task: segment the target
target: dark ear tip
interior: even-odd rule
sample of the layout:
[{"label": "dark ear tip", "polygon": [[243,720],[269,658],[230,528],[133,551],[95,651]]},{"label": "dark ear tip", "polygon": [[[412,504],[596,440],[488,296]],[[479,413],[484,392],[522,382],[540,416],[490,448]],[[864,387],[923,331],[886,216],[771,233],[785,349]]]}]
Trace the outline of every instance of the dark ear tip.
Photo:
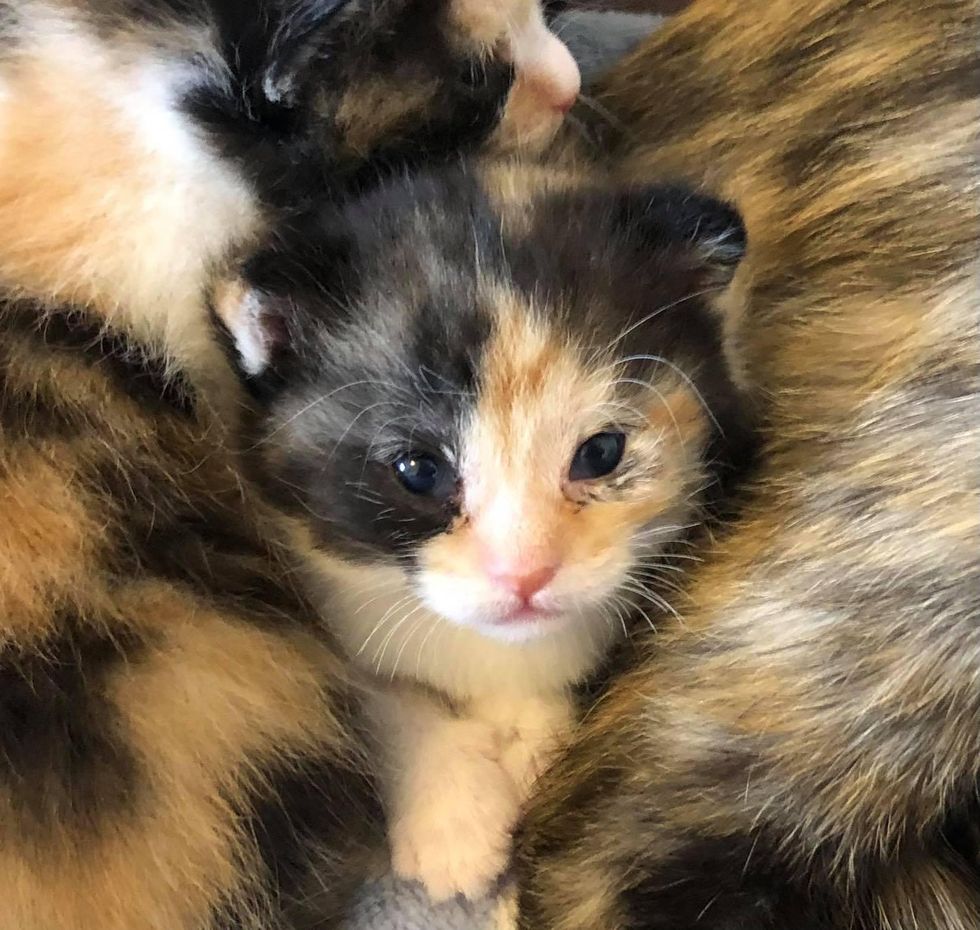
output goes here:
[{"label": "dark ear tip", "polygon": [[702,221],[693,238],[709,259],[715,263],[727,266],[738,264],[744,256],[748,246],[748,234],[742,215],[732,203],[700,194],[696,198],[703,204]]},{"label": "dark ear tip", "polygon": [[696,251],[707,264],[723,268],[734,268],[744,256],[748,245],[748,234],[743,218],[734,205],[709,194],[701,193],[680,185],[663,185],[630,192],[627,196],[628,206],[623,217],[630,224],[637,224],[643,232],[644,239],[650,244],[686,246]]}]

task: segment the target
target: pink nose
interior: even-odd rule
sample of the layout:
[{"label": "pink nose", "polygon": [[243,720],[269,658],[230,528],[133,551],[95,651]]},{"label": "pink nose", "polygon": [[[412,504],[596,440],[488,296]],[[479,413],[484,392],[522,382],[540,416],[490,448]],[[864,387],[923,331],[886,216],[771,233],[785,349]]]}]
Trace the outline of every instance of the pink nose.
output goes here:
[{"label": "pink nose", "polygon": [[523,69],[519,67],[518,74],[545,107],[564,113],[571,109],[576,102],[581,86],[581,79],[578,66],[568,49],[558,38],[549,32],[545,32],[537,48],[534,59],[526,63]]},{"label": "pink nose", "polygon": [[558,565],[544,565],[528,571],[516,570],[499,570],[489,569],[488,573],[496,585],[507,590],[526,603],[537,593],[543,589],[556,576]]}]

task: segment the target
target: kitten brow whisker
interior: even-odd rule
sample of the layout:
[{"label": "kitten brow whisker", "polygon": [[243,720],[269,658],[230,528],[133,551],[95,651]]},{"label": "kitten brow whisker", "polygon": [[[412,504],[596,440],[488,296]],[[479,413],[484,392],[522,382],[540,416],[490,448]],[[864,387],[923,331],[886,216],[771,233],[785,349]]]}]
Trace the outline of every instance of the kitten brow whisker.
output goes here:
[{"label": "kitten brow whisker", "polygon": [[246,451],[252,451],[259,446],[269,441],[276,435],[300,417],[304,415],[312,409],[340,392],[354,387],[366,385],[375,385],[397,389],[396,385],[375,379],[362,379],[347,383],[319,396],[305,405],[255,443],[255,444]]},{"label": "kitten brow whisker", "polygon": [[679,439],[683,442],[684,436],[679,424],[671,408],[663,394],[655,387],[651,384],[637,379],[625,378],[618,378],[612,382],[613,386],[624,384],[631,384],[643,387],[653,392],[657,396],[668,413],[673,423]]},{"label": "kitten brow whisker", "polygon": [[360,418],[371,411],[380,407],[393,405],[392,401],[382,400],[361,409],[350,421],[339,437],[335,442],[330,454],[333,458],[337,452],[339,447],[350,431]]},{"label": "kitten brow whisker", "polygon": [[725,286],[714,286],[684,296],[667,304],[661,306],[639,320],[629,325],[602,350],[597,350],[593,358],[607,354],[620,342],[639,327],[649,322],[660,314],[693,299],[725,290]]},{"label": "kitten brow whisker", "polygon": [[652,361],[666,365],[678,374],[690,388],[697,398],[721,435],[725,435],[721,427],[703,396],[689,375],[673,362],[659,355],[646,355],[638,354],[619,359],[619,363],[627,363],[633,361]]}]

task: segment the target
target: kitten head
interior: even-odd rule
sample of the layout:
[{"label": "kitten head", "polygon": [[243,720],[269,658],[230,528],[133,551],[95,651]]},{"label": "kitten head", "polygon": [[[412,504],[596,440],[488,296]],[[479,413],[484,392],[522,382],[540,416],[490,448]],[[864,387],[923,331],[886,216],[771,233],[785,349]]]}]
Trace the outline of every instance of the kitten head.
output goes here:
[{"label": "kitten head", "polygon": [[252,442],[266,486],[310,521],[319,545],[353,564],[398,566],[426,607],[452,622],[501,639],[522,639],[619,615],[655,569],[657,557],[694,518],[723,432],[736,429],[741,404],[727,373],[710,296],[724,287],[745,247],[739,216],[720,202],[674,187],[624,191],[576,189],[560,180],[524,197],[520,173],[500,168],[479,177],[464,170],[393,183],[336,213],[306,216],[280,231],[274,245],[248,262],[241,279],[223,288],[215,303],[262,409]]},{"label": "kitten head", "polygon": [[539,148],[553,137],[580,89],[578,68],[565,46],[547,27],[539,0],[302,0],[271,5],[259,15],[251,4],[228,5],[222,26],[227,58],[235,71],[231,100],[205,89],[189,102],[203,121],[217,124],[222,145],[247,145],[251,167],[269,161],[269,172],[284,184],[300,165],[323,174],[326,151],[331,175],[429,158],[481,142],[493,148]]}]

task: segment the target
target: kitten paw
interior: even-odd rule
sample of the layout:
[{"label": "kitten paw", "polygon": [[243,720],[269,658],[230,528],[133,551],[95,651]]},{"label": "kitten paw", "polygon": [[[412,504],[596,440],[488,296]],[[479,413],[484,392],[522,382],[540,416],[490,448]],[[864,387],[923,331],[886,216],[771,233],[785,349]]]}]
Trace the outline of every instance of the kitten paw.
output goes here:
[{"label": "kitten paw", "polygon": [[501,753],[501,765],[513,780],[524,798],[529,796],[533,785],[549,766],[558,753],[561,744],[557,733],[543,738],[529,739],[521,735],[514,737]]},{"label": "kitten paw", "polygon": [[490,724],[496,727],[500,741],[500,764],[511,777],[523,798],[527,798],[534,783],[552,763],[567,741],[574,725],[573,708],[565,697],[557,696],[551,699],[526,698],[508,702],[499,699],[483,703],[477,710]]},{"label": "kitten paw", "polygon": [[492,930],[516,930],[518,922],[519,911],[516,887],[512,883],[499,892],[491,917],[492,923]]},{"label": "kitten paw", "polygon": [[399,877],[420,881],[433,901],[439,902],[460,894],[472,900],[486,894],[508,865],[511,846],[511,834],[519,815],[520,798],[512,781],[494,757],[498,747],[488,728],[460,721],[453,752],[438,753],[426,760],[426,778],[413,778],[401,796],[402,802],[393,813],[389,832],[393,869]]}]

